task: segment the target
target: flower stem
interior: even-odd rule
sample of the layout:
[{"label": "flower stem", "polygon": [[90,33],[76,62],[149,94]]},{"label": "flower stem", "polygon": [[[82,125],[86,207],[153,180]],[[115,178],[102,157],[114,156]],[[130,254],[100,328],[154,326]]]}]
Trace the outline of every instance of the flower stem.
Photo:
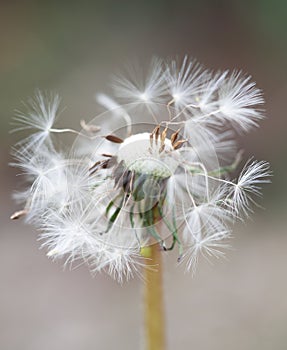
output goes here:
[{"label": "flower stem", "polygon": [[161,256],[162,252],[159,244],[154,244],[146,248],[147,250],[145,255],[150,258],[145,269],[144,303],[145,311],[145,321],[146,343],[146,350],[165,350],[165,325],[163,305],[162,271],[162,265]]}]

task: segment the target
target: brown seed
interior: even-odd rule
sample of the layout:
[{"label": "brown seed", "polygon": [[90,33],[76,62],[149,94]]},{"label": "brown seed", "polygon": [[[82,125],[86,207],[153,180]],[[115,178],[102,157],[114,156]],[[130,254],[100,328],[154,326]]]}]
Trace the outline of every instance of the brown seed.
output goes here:
[{"label": "brown seed", "polygon": [[25,210],[22,210],[18,211],[11,215],[10,219],[12,220],[16,220],[24,216],[28,213],[28,211],[24,209]]},{"label": "brown seed", "polygon": [[169,128],[166,127],[161,134],[161,145],[163,145],[166,138],[167,133],[167,129]]},{"label": "brown seed", "polygon": [[123,143],[123,140],[120,138],[114,135],[108,135],[104,137],[106,138],[106,139],[111,142],[116,143]]},{"label": "brown seed", "polygon": [[97,167],[98,167],[98,166],[101,162],[102,161],[98,161],[92,165],[89,169],[90,171]]},{"label": "brown seed", "polygon": [[108,168],[109,167],[110,159],[106,160],[101,163],[101,167],[104,169]]},{"label": "brown seed", "polygon": [[171,143],[174,144],[178,136],[180,130],[179,128],[176,132],[171,135]]},{"label": "brown seed", "polygon": [[175,150],[180,148],[186,141],[187,143],[187,140],[180,140],[176,142],[173,146],[173,147]]},{"label": "brown seed", "polygon": [[155,136],[156,145],[159,137],[160,127],[160,125],[159,125],[157,126],[156,126],[154,130],[153,130],[151,135],[154,136]]},{"label": "brown seed", "polygon": [[116,163],[116,158],[112,157],[112,158],[107,159],[96,162],[89,170],[90,170],[90,175],[93,175],[97,170],[101,168],[101,169],[105,169],[110,168]]}]

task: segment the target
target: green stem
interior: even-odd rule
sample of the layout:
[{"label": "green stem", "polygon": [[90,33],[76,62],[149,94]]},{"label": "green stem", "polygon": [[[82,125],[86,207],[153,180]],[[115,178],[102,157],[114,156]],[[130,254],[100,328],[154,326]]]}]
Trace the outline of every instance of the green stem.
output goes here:
[{"label": "green stem", "polygon": [[146,350],[165,350],[165,324],[163,302],[162,273],[161,248],[159,244],[153,244],[145,249],[145,256],[149,258],[147,261],[147,265],[145,269],[144,303],[145,307],[145,320],[146,342]]}]

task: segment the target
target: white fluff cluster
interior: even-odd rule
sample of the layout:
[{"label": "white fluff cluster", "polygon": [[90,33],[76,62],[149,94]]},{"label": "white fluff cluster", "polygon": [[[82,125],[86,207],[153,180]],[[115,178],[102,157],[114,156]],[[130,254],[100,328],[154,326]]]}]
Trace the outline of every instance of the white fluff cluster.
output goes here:
[{"label": "white fluff cluster", "polygon": [[[220,257],[231,233],[230,227],[236,219],[249,214],[254,195],[260,195],[260,185],[269,181],[269,163],[253,161],[246,164],[236,181],[231,181],[230,176],[240,163],[241,153],[237,151],[234,133],[248,131],[262,119],[261,107],[263,99],[260,91],[250,79],[238,72],[211,72],[185,57],[181,63],[175,60],[167,63],[155,59],[145,77],[138,78],[139,68],[130,73],[130,79],[117,77],[114,84],[116,96],[122,104],[101,93],[97,101],[108,110],[89,123],[81,122],[82,129],[81,133],[71,129],[56,129],[54,125],[59,106],[59,97],[38,92],[34,100],[30,100],[27,114],[19,113],[16,118],[18,131],[29,129],[33,132],[17,144],[13,151],[15,158],[13,165],[20,168],[28,181],[28,187],[15,195],[24,208],[11,216],[12,220],[23,216],[41,230],[40,239],[48,251],[47,255],[53,259],[64,258],[67,264],[80,260],[88,264],[93,272],[105,271],[120,282],[141,273],[147,246],[158,243],[164,253],[177,247],[179,260],[185,262],[188,270],[194,271],[200,255]],[[56,137],[67,132],[78,134],[75,142],[64,150],[59,149]]]}]

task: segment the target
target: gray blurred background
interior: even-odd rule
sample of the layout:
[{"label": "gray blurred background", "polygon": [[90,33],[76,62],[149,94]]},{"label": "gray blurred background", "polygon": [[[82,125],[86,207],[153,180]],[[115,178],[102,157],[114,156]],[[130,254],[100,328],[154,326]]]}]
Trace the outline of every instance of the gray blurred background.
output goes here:
[{"label": "gray blurred background", "polygon": [[91,278],[86,268],[81,267],[73,271],[63,271],[61,264],[53,264],[45,256],[44,251],[40,251],[35,229],[20,222],[9,222],[9,215],[17,208],[11,199],[11,194],[19,182],[17,171],[6,166],[10,160],[9,149],[18,136],[8,134],[14,109],[21,108],[21,101],[32,95],[36,88],[57,91],[62,96],[63,106],[67,106],[61,117],[61,124],[76,127],[80,118],[91,119],[99,112],[93,97],[96,92],[107,91],[111,72],[117,72],[125,63],[137,58],[147,62],[154,55],[162,57],[189,54],[208,67],[216,69],[237,68],[249,73],[265,92],[267,117],[260,129],[239,140],[249,156],[270,161],[274,172],[273,183],[264,189],[264,199],[260,202],[266,210],[257,210],[252,220],[234,229],[233,250],[227,252],[227,260],[217,261],[212,265],[202,261],[195,279],[176,266],[176,256],[166,258],[165,289],[166,313],[169,349],[230,350],[282,350],[287,348],[286,211],[287,174],[286,143],[287,116],[286,111],[287,89],[287,2],[283,0],[226,1],[204,0],[80,1],[63,1],[1,1],[0,6],[0,100],[1,211],[0,265],[0,350],[48,350],[141,349],[143,341],[142,316],[142,286],[138,279],[122,286],[101,275]]}]

